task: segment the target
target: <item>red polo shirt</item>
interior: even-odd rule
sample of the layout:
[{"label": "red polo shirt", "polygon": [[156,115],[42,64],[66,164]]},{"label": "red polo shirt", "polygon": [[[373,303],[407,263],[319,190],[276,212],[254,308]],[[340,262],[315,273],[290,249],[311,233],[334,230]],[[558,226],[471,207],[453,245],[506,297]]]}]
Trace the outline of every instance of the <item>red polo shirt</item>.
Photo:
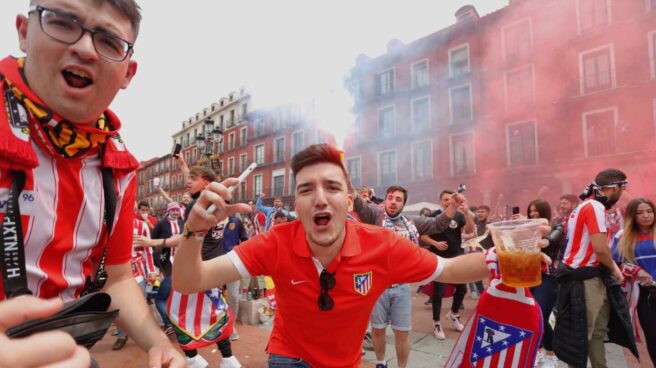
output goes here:
[{"label": "red polo shirt", "polygon": [[392,284],[416,282],[436,278],[441,272],[446,261],[387,230],[374,226],[346,220],[346,237],[341,251],[326,269],[330,272],[335,272],[336,286],[328,293],[334,301],[334,309],[321,312],[318,307],[318,298],[320,294],[319,277],[321,265],[312,255],[306,239],[306,234],[300,220],[275,227],[242,244],[228,255],[243,277],[258,275],[271,275],[276,286],[277,309],[273,329],[267,349],[269,353],[304,359],[314,367],[358,367],[361,359],[361,345],[373,307],[382,292]]}]

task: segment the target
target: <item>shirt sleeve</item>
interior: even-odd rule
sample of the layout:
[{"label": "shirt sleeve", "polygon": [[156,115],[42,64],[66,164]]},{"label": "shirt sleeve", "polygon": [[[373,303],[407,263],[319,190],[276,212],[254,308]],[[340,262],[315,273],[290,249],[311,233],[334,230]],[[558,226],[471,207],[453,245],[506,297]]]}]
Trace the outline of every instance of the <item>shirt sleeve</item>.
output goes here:
[{"label": "shirt sleeve", "polygon": [[418,232],[421,235],[430,235],[443,232],[448,226],[450,219],[444,213],[440,213],[440,214],[434,217],[420,216],[408,216],[408,218],[414,222]]},{"label": "shirt sleeve", "polygon": [[354,199],[354,211],[359,218],[361,222],[374,225],[381,225],[375,223],[377,218],[381,215],[382,210],[374,204],[368,204],[357,195]]},{"label": "shirt sleeve", "polygon": [[271,268],[277,262],[273,261],[277,258],[277,242],[270,232],[264,232],[249,240],[245,241],[228,253],[228,256],[240,273],[243,278],[256,276],[273,274]]},{"label": "shirt sleeve", "polygon": [[592,202],[587,205],[583,207],[582,210],[584,217],[585,224],[588,230],[589,234],[603,233],[607,233],[605,214],[602,204],[595,206]]},{"label": "shirt sleeve", "polygon": [[[109,238],[107,244],[107,251],[106,264],[111,265],[116,265],[125,263],[130,261],[132,252],[134,205],[136,197],[136,175],[132,174],[121,198],[117,198],[117,201],[120,200],[120,206],[117,206],[119,216],[115,216],[115,224],[114,229]],[[118,180],[120,187],[121,181],[127,179]]]},{"label": "shirt sleeve", "polygon": [[388,267],[392,284],[399,283],[409,283],[432,280],[438,277],[442,273],[446,260],[434,254],[404,238],[394,236],[394,241],[388,253]]}]

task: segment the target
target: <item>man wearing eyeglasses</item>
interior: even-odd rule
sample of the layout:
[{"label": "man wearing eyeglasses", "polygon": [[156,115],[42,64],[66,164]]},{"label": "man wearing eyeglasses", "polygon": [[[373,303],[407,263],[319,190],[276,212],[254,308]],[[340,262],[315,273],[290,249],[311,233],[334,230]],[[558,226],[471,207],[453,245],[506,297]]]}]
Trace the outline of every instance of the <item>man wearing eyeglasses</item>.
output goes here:
[{"label": "man wearing eyeglasses", "polygon": [[[133,207],[135,196],[137,161],[126,149],[119,135],[120,121],[108,108],[119,90],[127,88],[137,69],[137,64],[131,57],[141,18],[139,7],[134,0],[89,1],[83,0],[32,0],[27,16],[20,15],[16,17],[19,45],[25,56],[20,58],[8,57],[0,61],[0,99],[8,114],[0,114],[0,203],[13,202],[15,206],[0,208],[4,234],[12,232],[23,235],[16,237],[18,247],[6,247],[0,257],[3,261],[3,283],[0,287],[0,300],[30,293],[39,298],[59,298],[68,301],[76,299],[93,284],[112,296],[111,310],[121,309],[117,324],[149,353],[149,367],[184,367],[184,360],[156,324],[132,275],[129,263],[131,254]],[[89,367],[88,351],[74,361],[70,347],[73,342],[53,333],[34,335],[29,341],[7,340],[1,333],[8,324],[0,323],[1,366],[33,366],[33,354],[43,357],[38,365],[56,363],[68,367]],[[41,317],[51,314],[62,306],[53,302],[46,308],[38,307],[38,302],[30,301],[40,313],[20,313],[11,323],[21,322],[22,316]],[[105,264],[106,276],[89,281],[99,264]],[[14,255],[23,262],[16,269],[5,267]],[[59,347],[60,354],[50,354],[41,349],[51,344]],[[21,265],[25,270],[21,278],[11,278]]]},{"label": "man wearing eyeglasses", "polygon": [[[221,183],[212,183],[201,195],[189,214],[173,270],[173,285],[176,290],[187,293],[203,290],[250,276],[271,275],[276,285],[277,312],[267,349],[270,367],[357,367],[361,359],[361,345],[374,305],[383,292],[394,284],[416,282],[437,279],[443,282],[465,283],[488,276],[483,253],[466,255],[450,260],[445,260],[417,246],[409,240],[374,226],[346,220],[348,212],[353,203],[353,191],[338,149],[324,144],[310,146],[294,156],[291,165],[296,184],[295,210],[300,220],[280,225],[243,243],[226,255],[203,262],[201,256],[202,240],[208,228],[230,215],[251,210],[247,204],[228,204],[232,197],[227,187],[237,185],[237,179],[229,179]],[[218,209],[211,213],[206,210],[212,203]]]}]

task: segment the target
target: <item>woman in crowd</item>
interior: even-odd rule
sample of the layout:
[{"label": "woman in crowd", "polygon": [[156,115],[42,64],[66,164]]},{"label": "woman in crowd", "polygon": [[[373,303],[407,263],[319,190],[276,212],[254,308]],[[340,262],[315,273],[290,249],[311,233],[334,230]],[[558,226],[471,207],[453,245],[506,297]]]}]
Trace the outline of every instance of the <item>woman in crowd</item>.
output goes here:
[{"label": "woman in crowd", "polygon": [[624,220],[624,228],[614,237],[612,249],[615,260],[620,264],[628,282],[634,282],[639,291],[637,306],[638,319],[644,333],[647,347],[652,363],[656,365],[656,287],[653,282],[656,277],[656,246],[654,242],[654,232],[656,231],[654,214],[656,210],[654,203],[650,199],[640,198],[635,198],[627,204]]},{"label": "woman in crowd", "polygon": [[[555,276],[555,263],[543,269],[542,275],[542,283],[531,290],[542,311],[544,323],[544,330],[541,344],[544,351],[539,351],[536,367],[549,368],[553,368],[558,367],[558,361],[553,349],[553,330],[549,322],[549,317],[551,314],[555,304],[557,296],[557,282]],[[555,261],[563,240],[564,232],[562,224],[554,224],[551,232],[548,236],[549,246],[541,250],[548,256]],[[532,219],[543,218],[550,222],[552,214],[551,207],[548,202],[540,199],[536,199],[529,204],[527,211],[528,217]]]}]

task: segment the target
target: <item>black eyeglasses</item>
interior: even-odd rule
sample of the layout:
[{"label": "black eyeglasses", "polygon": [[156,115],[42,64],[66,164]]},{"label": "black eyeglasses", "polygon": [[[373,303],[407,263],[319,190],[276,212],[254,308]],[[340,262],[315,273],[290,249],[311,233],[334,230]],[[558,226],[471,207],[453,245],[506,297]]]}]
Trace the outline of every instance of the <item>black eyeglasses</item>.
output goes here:
[{"label": "black eyeglasses", "polygon": [[94,47],[98,54],[108,59],[119,62],[125,60],[131,52],[134,44],[102,30],[92,30],[83,26],[80,22],[71,15],[36,5],[29,8],[28,14],[35,12],[38,13],[40,26],[43,32],[55,40],[70,45],[74,44],[80,40],[86,32],[91,35]]},{"label": "black eyeglasses", "polygon": [[328,295],[328,291],[334,288],[336,283],[335,276],[334,278],[335,273],[329,273],[324,269],[321,273],[319,279],[321,291],[318,300],[319,311],[326,311],[331,310],[334,306],[334,302],[332,298]]}]

